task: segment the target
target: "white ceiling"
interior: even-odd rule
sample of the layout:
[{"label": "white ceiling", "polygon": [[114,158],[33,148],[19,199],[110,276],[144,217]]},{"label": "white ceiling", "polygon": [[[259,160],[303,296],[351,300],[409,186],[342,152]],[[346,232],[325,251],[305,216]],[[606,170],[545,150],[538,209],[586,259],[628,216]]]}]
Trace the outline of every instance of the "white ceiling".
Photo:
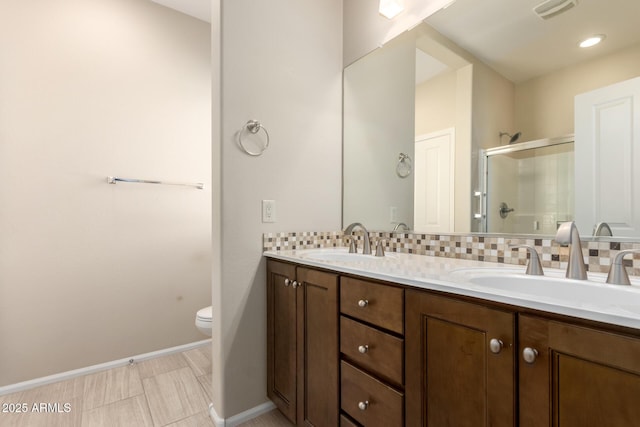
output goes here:
[{"label": "white ceiling", "polygon": [[[544,0],[456,0],[453,4],[426,19],[427,23],[448,38],[509,79],[517,83],[586,60],[611,53],[617,50],[640,43],[640,0],[577,0],[577,6],[560,15],[547,20],[540,19],[532,10]],[[176,10],[210,23],[211,13],[211,0],[151,0],[154,2]],[[579,48],[576,43],[593,34],[606,34],[606,39],[600,45],[586,49]],[[426,66],[421,69],[431,68]]]},{"label": "white ceiling", "polygon": [[178,11],[201,20],[207,22],[211,22],[211,0],[150,0],[156,3]]},{"label": "white ceiling", "polygon": [[[531,10],[544,0],[457,0],[451,6],[434,14],[425,21],[445,36],[484,62],[509,79],[517,83],[589,59],[640,43],[640,0],[578,0],[578,5],[564,13],[547,20],[541,19]],[[600,45],[586,49],[579,48],[576,43],[593,34],[606,34],[606,38]]]}]

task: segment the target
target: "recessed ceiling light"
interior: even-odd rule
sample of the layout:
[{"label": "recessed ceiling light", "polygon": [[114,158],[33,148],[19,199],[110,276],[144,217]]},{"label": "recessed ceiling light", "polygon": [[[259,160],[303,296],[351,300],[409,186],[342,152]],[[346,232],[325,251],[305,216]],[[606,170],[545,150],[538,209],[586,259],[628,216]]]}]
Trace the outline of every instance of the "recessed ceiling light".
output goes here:
[{"label": "recessed ceiling light", "polygon": [[592,47],[592,46],[596,45],[602,41],[605,37],[605,35],[594,35],[580,42],[579,45],[582,48]]},{"label": "recessed ceiling light", "polygon": [[380,0],[379,5],[379,13],[384,16],[388,19],[392,19],[404,10],[404,0]]}]

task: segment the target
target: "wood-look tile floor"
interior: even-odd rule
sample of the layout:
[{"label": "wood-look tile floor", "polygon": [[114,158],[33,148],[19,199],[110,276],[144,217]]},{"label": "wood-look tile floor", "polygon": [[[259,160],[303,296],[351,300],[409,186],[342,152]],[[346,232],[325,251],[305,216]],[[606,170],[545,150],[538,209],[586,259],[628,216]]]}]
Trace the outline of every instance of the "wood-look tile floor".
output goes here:
[{"label": "wood-look tile floor", "polygon": [[[208,413],[208,406],[211,399],[211,346],[207,345],[183,352],[144,361],[35,388],[21,392],[0,396],[0,427],[120,427],[214,427]],[[23,413],[15,413],[17,403],[27,410]]]}]

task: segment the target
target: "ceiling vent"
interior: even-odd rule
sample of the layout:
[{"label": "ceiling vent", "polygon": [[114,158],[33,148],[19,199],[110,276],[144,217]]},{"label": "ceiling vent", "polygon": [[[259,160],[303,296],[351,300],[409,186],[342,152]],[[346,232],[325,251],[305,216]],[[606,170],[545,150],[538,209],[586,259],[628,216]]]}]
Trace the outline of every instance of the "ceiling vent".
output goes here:
[{"label": "ceiling vent", "polygon": [[548,0],[533,8],[533,11],[542,19],[546,20],[565,12],[574,7],[577,6],[577,0]]}]

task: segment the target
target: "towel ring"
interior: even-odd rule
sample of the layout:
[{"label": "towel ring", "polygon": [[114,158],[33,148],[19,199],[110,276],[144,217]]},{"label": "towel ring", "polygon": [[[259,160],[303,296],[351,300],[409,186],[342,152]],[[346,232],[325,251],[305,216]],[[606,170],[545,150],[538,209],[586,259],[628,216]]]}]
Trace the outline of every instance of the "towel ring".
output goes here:
[{"label": "towel ring", "polygon": [[401,178],[406,178],[411,174],[412,170],[412,160],[410,156],[404,153],[400,153],[398,158],[398,162],[396,168],[396,174]]},{"label": "towel ring", "polygon": [[[244,152],[252,156],[259,156],[268,148],[270,140],[269,135],[266,129],[259,121],[255,120],[249,120],[240,130],[238,133],[238,143]],[[266,136],[266,141],[263,146],[259,148],[259,151],[251,151],[245,147],[242,137],[244,132],[247,131],[251,134],[256,135],[261,130],[263,130]]]}]

